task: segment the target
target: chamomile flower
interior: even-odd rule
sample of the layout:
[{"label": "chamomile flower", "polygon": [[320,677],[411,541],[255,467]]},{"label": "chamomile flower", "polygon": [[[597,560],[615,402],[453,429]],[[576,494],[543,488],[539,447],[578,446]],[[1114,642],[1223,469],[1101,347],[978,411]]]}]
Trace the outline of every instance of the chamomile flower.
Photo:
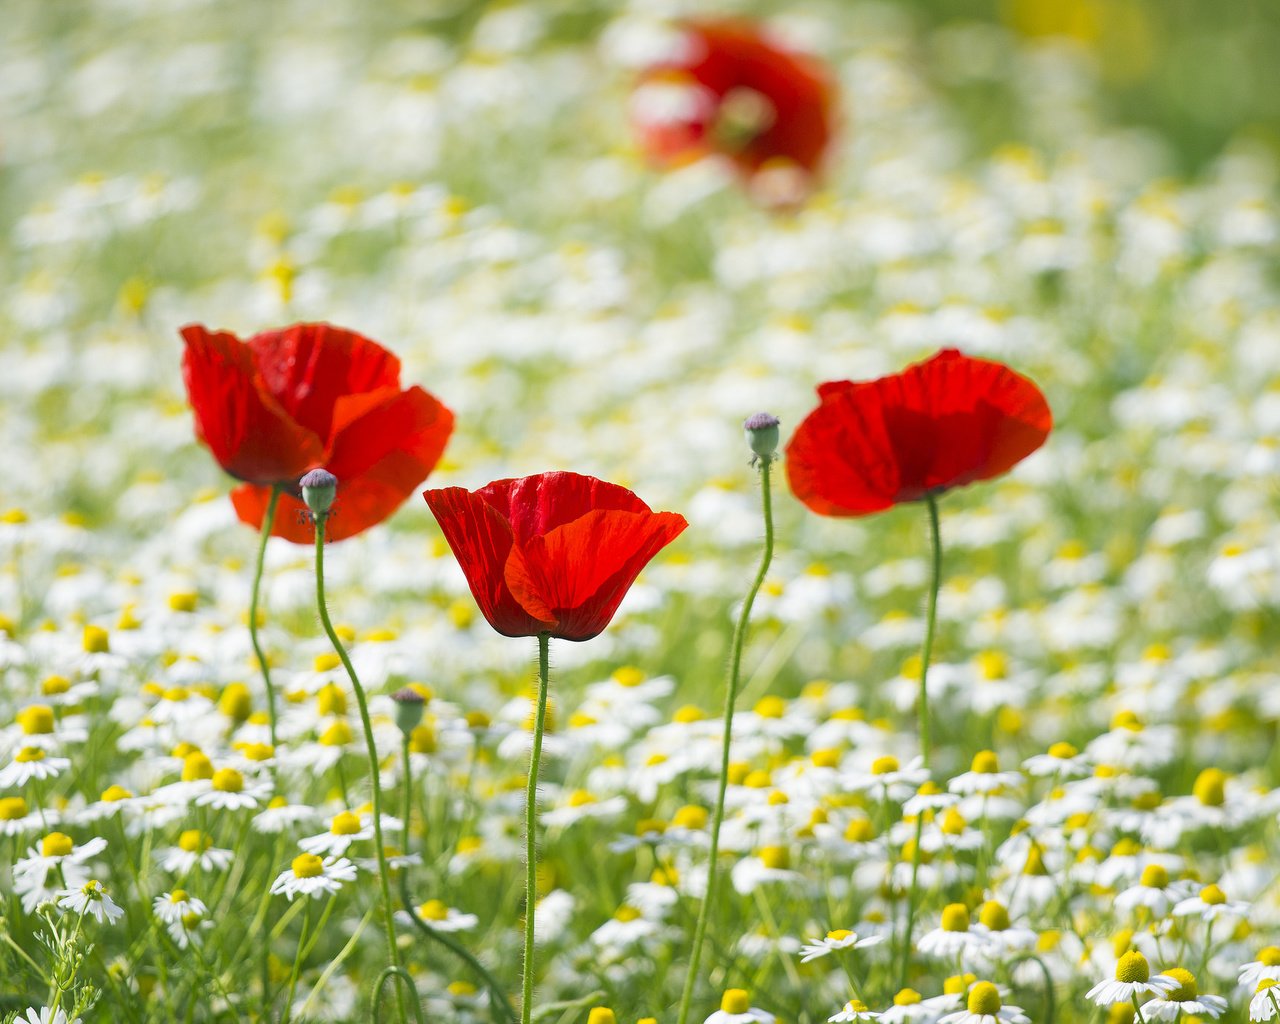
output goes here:
[{"label": "chamomile flower", "polygon": [[1266,946],[1259,950],[1256,960],[1245,964],[1238,969],[1238,983],[1254,990],[1259,982],[1265,979],[1280,980],[1280,947],[1274,946]]},{"label": "chamomile flower", "polygon": [[1144,955],[1134,949],[1122,954],[1116,964],[1114,978],[1099,982],[1086,993],[1086,997],[1099,1006],[1107,1006],[1113,1003],[1131,1002],[1135,997],[1148,994],[1161,996],[1177,989],[1180,983],[1176,979],[1161,975],[1151,976],[1148,961]]},{"label": "chamomile flower", "polygon": [[800,873],[791,869],[791,861],[789,848],[782,846],[767,846],[760,849],[756,855],[744,857],[735,864],[731,873],[732,884],[738,892],[745,895],[751,893],[761,884],[794,882],[802,877]]},{"label": "chamomile flower", "polygon": [[1004,1005],[997,987],[989,981],[978,981],[969,989],[965,1009],[942,1017],[939,1024],[1029,1024],[1030,1020],[1021,1008],[1011,1005]]},{"label": "chamomile flower", "polygon": [[90,880],[79,888],[61,890],[57,892],[58,906],[75,914],[82,915],[89,914],[100,923],[104,922],[113,923],[124,915],[124,910],[116,904],[98,881]]},{"label": "chamomile flower", "polygon": [[885,936],[873,935],[860,938],[857,933],[847,929],[839,929],[828,932],[825,937],[810,942],[800,948],[802,964],[838,951],[864,948],[884,941]]},{"label": "chamomile flower", "polygon": [[909,1024],[928,1019],[936,1019],[936,1012],[924,1004],[920,993],[914,989],[904,988],[895,993],[892,1005],[880,1014],[881,1020],[887,1024]]},{"label": "chamomile flower", "polygon": [[1065,779],[1087,777],[1092,771],[1087,755],[1083,755],[1071,743],[1058,742],[1051,745],[1045,754],[1034,755],[1023,761],[1023,767],[1031,776]]},{"label": "chamomile flower", "polygon": [[975,755],[969,771],[953,777],[948,784],[948,789],[953,793],[964,795],[987,795],[996,793],[1006,788],[1019,785],[1022,781],[1021,773],[1010,771],[1000,771],[997,755],[993,751],[985,750]]},{"label": "chamomile flower", "polygon": [[775,1018],[773,1014],[758,1008],[751,1007],[748,992],[742,989],[728,989],[723,994],[720,1008],[705,1019],[704,1024],[774,1024]]},{"label": "chamomile flower", "polygon": [[38,848],[29,848],[27,857],[17,860],[13,867],[14,890],[22,895],[23,908],[29,913],[42,901],[52,898],[57,890],[47,887],[48,876],[54,872],[66,887],[79,887],[90,879],[86,862],[107,847],[107,841],[100,837],[95,837],[80,845],[76,846],[70,836],[59,832],[52,832],[43,837]]},{"label": "chamomile flower", "polygon": [[190,829],[181,832],[176,846],[163,848],[157,851],[156,856],[163,870],[184,876],[197,866],[204,871],[223,871],[234,858],[233,851],[213,846],[213,837],[197,829]]},{"label": "chamomile flower", "polygon": [[1277,990],[1280,985],[1275,979],[1263,978],[1257,984],[1255,993],[1249,1002],[1249,1021],[1268,1021],[1280,1014],[1280,998],[1277,994]]},{"label": "chamomile flower", "polygon": [[1140,906],[1145,907],[1157,916],[1162,916],[1168,912],[1171,906],[1187,896],[1189,885],[1185,882],[1171,881],[1169,873],[1162,865],[1153,863],[1144,868],[1138,882],[1116,895],[1113,903],[1118,909],[1128,911]]},{"label": "chamomile flower", "polygon": [[16,1018],[16,1024],[82,1024],[82,1017],[69,1018],[65,1010],[61,1008],[55,1010],[45,1005],[39,1008],[31,1007],[27,1008],[24,1014]]},{"label": "chamomile flower", "polygon": [[50,755],[41,746],[24,746],[14,755],[13,760],[0,771],[0,788],[21,787],[33,779],[40,781],[56,777],[70,767],[70,759]]},{"label": "chamomile flower", "polygon": [[202,916],[208,910],[201,899],[191,896],[185,889],[175,889],[170,892],[163,892],[152,900],[153,913],[163,924],[170,925],[180,923],[183,917],[191,912]]},{"label": "chamomile flower", "polygon": [[299,840],[298,846],[305,852],[325,856],[342,856],[354,842],[374,838],[375,832],[371,814],[365,821],[359,814],[345,810],[330,818],[328,831]]},{"label": "chamomile flower", "polygon": [[1142,1005],[1142,1012],[1145,1019],[1172,1020],[1183,1014],[1198,1017],[1218,1018],[1227,1010],[1227,1000],[1219,996],[1199,995],[1196,979],[1192,973],[1181,967],[1166,969],[1161,976],[1173,979],[1178,986]]},{"label": "chamomile flower", "polygon": [[347,859],[330,857],[322,860],[319,856],[309,853],[303,853],[293,859],[291,866],[277,877],[270,888],[271,894],[285,894],[291,902],[298,895],[318,897],[339,891],[343,882],[355,880],[357,872],[356,866]]},{"label": "chamomile flower", "polygon": [[[477,915],[462,912],[437,899],[431,899],[414,908],[414,914],[436,932],[450,932],[467,930],[475,927],[479,920]],[[407,919],[406,913],[402,911],[398,915]]]},{"label": "chamomile flower", "polygon": [[829,1024],[848,1024],[848,1022],[862,1022],[878,1020],[881,1015],[870,1010],[861,1000],[854,999],[847,1002],[840,1011],[828,1018]]},{"label": "chamomile flower", "polygon": [[235,768],[225,767],[214,772],[210,781],[211,786],[210,790],[197,796],[195,803],[199,806],[210,806],[220,810],[256,809],[259,804],[271,791],[270,781],[247,781],[242,773]]},{"label": "chamomile flower", "polygon": [[0,836],[20,836],[37,830],[43,827],[44,821],[40,813],[29,810],[26,800],[20,796],[0,797]]},{"label": "chamomile flower", "polygon": [[1229,900],[1221,888],[1214,883],[1202,888],[1197,895],[1181,900],[1173,907],[1172,914],[1176,916],[1194,915],[1211,922],[1222,916],[1227,916],[1244,918],[1248,916],[1251,907],[1246,902]]},{"label": "chamomile flower", "polygon": [[946,959],[964,958],[967,953],[977,952],[984,945],[985,939],[982,933],[972,929],[969,912],[965,904],[955,903],[947,906],[942,913],[939,926],[921,936],[917,946],[921,953]]}]

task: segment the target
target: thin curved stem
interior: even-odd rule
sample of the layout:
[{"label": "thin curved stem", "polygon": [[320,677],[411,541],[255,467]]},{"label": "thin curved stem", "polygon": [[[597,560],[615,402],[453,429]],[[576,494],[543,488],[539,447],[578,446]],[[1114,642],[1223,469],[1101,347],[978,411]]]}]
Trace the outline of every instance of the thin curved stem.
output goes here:
[{"label": "thin curved stem", "polygon": [[715,904],[719,871],[719,839],[723,821],[730,759],[733,717],[741,679],[741,660],[751,610],[772,560],[774,541],[770,481],[772,455],[760,459],[762,506],[765,534],[761,561],[755,577],[743,602],[733,636],[729,677],[726,689],[723,717],[724,722],[718,792],[711,833],[707,885],[697,920],[689,964],[682,992],[677,1024],[686,1024],[698,973],[711,907]]},{"label": "thin curved stem", "polygon": [[399,889],[403,906],[411,921],[427,938],[444,946],[468,964],[482,980],[493,998],[496,1007],[500,1008],[506,1019],[512,1024],[518,1024],[520,1016],[515,1010],[502,987],[488,970],[466,947],[446,933],[436,931],[423,922],[414,911],[407,881],[402,875],[399,880]]},{"label": "thin curved stem", "polygon": [[548,694],[550,633],[542,633],[538,635],[539,651],[539,686],[526,796],[526,897],[522,986],[521,1023],[529,1024],[532,1019],[534,950],[535,940],[535,909],[537,898],[537,788]]},{"label": "thin curved stem", "polygon": [[1010,972],[1020,964],[1024,962],[1034,962],[1041,970],[1043,977],[1045,989],[1045,1015],[1043,1024],[1053,1024],[1056,1013],[1056,1001],[1053,977],[1045,961],[1035,954],[1026,954],[1016,958],[1010,962],[1009,967]]},{"label": "thin curved stem", "polygon": [[277,713],[275,693],[270,674],[269,664],[258,635],[258,609],[267,543],[272,531],[282,487],[277,484],[272,488],[262,525],[251,591],[248,624],[251,642],[263,678],[267,698],[270,734],[273,756],[272,776],[275,781],[277,774],[275,755],[277,744]]},{"label": "thin curved stem", "polygon": [[[366,743],[371,775],[374,830],[384,915],[384,924],[391,967],[400,968],[389,879],[390,872],[386,857],[382,826],[382,799],[378,756],[365,693],[345,648],[332,625],[325,601],[323,560],[326,515],[316,515],[315,520],[315,554],[317,605],[323,628],[340,659],[352,684],[356,696]],[[403,994],[397,986],[398,1007],[401,1024],[405,1024],[406,1016]]]},{"label": "thin curved stem", "polygon": [[[924,767],[928,769],[930,761],[930,726],[928,708],[927,680],[936,630],[936,615],[942,568],[942,552],[937,497],[931,494],[926,497],[932,550],[932,567],[926,617],[926,631],[921,653],[919,702],[918,707],[921,749]],[[912,870],[908,898],[908,911],[903,946],[902,969],[900,987],[906,987],[911,959],[920,859],[920,846],[923,828],[924,814],[922,809],[917,816],[915,840],[912,852]]]},{"label": "thin curved stem", "polygon": [[[425,1019],[423,1013],[412,978],[404,968],[396,966],[387,966],[380,974],[377,981],[373,1018],[374,1024],[380,1024],[385,986],[388,980],[393,979],[404,983],[414,997],[411,1001],[414,1011],[415,1018],[418,1024],[425,1024]],[[396,992],[401,992],[400,986],[396,985]]]}]

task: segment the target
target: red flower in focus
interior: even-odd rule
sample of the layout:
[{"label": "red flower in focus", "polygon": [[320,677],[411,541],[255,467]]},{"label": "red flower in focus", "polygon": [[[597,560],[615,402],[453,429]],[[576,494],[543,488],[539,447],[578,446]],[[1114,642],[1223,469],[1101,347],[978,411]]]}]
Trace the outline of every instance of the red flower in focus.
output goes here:
[{"label": "red flower in focus", "polygon": [[197,435],[228,473],[245,482],[230,495],[239,519],[260,529],[273,486],[284,487],[271,533],[297,543],[311,543],[314,534],[297,489],[297,480],[310,469],[322,467],[338,477],[340,496],[325,534],[332,541],[350,537],[385,519],[418,487],[438,462],[453,427],[453,413],[420,387],[401,389],[399,359],[381,346],[357,333],[325,324],[302,324],[257,334],[244,343],[228,332],[211,332],[201,325],[184,326],[183,376],[195,416]]},{"label": "red flower in focus", "polygon": [[763,173],[781,180],[773,185],[757,182],[783,202],[806,190],[820,168],[833,132],[834,87],[827,72],[814,58],[793,52],[771,38],[763,28],[745,19],[691,21],[683,25],[682,42],[677,53],[646,68],[632,97],[631,114],[643,148],[661,165],[689,162],[710,153],[726,154],[751,179]]},{"label": "red flower in focus", "polygon": [[865,382],[834,381],[818,386],[821,404],[800,424],[787,446],[787,472],[792,492],[813,511],[831,516],[861,516],[977,481],[1002,475],[1044,443],[1052,427],[1052,416],[1044,396],[1033,382],[996,362],[969,357],[951,348],[896,374]]},{"label": "red flower in focus", "polygon": [[545,632],[562,639],[582,642],[604,631],[635,578],[653,556],[683,531],[688,524],[681,514],[653,511],[629,489],[591,477],[566,472],[550,472],[522,478],[495,481],[472,493],[460,487],[427,490],[423,495],[439,523],[484,616],[497,632],[510,636],[535,636]]}]

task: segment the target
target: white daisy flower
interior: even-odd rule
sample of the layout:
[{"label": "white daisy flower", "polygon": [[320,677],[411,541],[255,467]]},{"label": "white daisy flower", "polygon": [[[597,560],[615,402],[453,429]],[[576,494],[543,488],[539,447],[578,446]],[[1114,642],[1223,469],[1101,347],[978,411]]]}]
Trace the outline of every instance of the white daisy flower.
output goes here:
[{"label": "white daisy flower", "polygon": [[938,1024],[1029,1024],[1029,1018],[1019,1007],[1003,1004],[998,990],[993,983],[985,981],[978,981],[970,988],[967,1000],[966,1009],[943,1016]]},{"label": "white daisy flower", "polygon": [[847,1002],[841,1010],[827,1019],[832,1024],[844,1024],[848,1022],[875,1021],[880,1017],[879,1013],[871,1011],[861,1000],[854,999]]},{"label": "white daisy flower", "polygon": [[366,822],[358,814],[345,810],[330,818],[328,831],[300,840],[298,845],[305,852],[325,856],[342,856],[354,842],[373,838],[375,834],[371,815]]},{"label": "white daisy flower", "polygon": [[1105,980],[1092,987],[1086,994],[1086,998],[1093,1000],[1097,1006],[1105,1006],[1115,1003],[1130,1002],[1138,995],[1150,994],[1160,996],[1177,989],[1180,982],[1164,975],[1151,976],[1148,960],[1139,951],[1131,950],[1120,957],[1116,964],[1114,979]]},{"label": "white daisy flower", "polygon": [[964,795],[983,794],[993,794],[1005,788],[1019,785],[1023,781],[1021,773],[1010,771],[1000,771],[997,755],[993,751],[985,750],[976,754],[972,761],[971,770],[954,777],[948,782],[948,789],[953,793]]},{"label": "white daisy flower", "polygon": [[1058,742],[1051,745],[1045,754],[1033,755],[1022,762],[1023,768],[1032,776],[1044,778],[1056,777],[1063,779],[1086,777],[1091,774],[1092,770],[1088,757],[1082,754],[1070,743]]},{"label": "white daisy flower", "polygon": [[202,871],[222,871],[234,860],[233,850],[213,847],[211,836],[196,829],[189,829],[180,833],[177,846],[162,848],[155,853],[162,870],[184,876],[198,865]]},{"label": "white daisy flower", "polygon": [[801,946],[801,963],[806,963],[839,950],[864,948],[884,941],[885,936],[873,935],[861,938],[853,931],[846,929],[837,929],[829,932],[822,938]]},{"label": "white daisy flower", "polygon": [[895,994],[892,1006],[880,1013],[882,1024],[914,1024],[918,1021],[936,1019],[936,1012],[924,1004],[920,993],[914,989],[904,988]]},{"label": "white daisy flower", "polygon": [[97,880],[90,880],[78,889],[65,889],[57,892],[58,906],[79,915],[90,914],[100,923],[106,921],[113,923],[124,915],[124,910],[115,903]]},{"label": "white daisy flower", "polygon": [[265,780],[247,783],[242,773],[234,768],[225,767],[216,771],[211,780],[211,789],[197,797],[195,802],[199,806],[210,806],[222,810],[256,809],[260,802],[271,792],[271,783]]},{"label": "white daisy flower", "polygon": [[1226,999],[1218,996],[1198,994],[1197,983],[1193,973],[1176,966],[1165,971],[1161,976],[1171,978],[1178,983],[1178,987],[1142,1005],[1143,1016],[1149,1020],[1173,1020],[1182,1014],[1200,1017],[1218,1018],[1226,1011],[1228,1004]]},{"label": "white daisy flower", "polygon": [[1171,913],[1176,916],[1196,915],[1207,921],[1212,921],[1222,916],[1247,917],[1251,906],[1246,902],[1228,900],[1222,889],[1217,884],[1211,884],[1202,888],[1197,896],[1182,900],[1175,905]]},{"label": "white daisy flower", "polygon": [[60,1008],[55,1011],[47,1006],[38,1008],[30,1007],[26,1010],[24,1015],[16,1018],[17,1024],[81,1024],[82,1017],[68,1018],[66,1011]]},{"label": "white daisy flower", "polygon": [[970,928],[970,915],[964,904],[954,903],[943,909],[939,926],[921,936],[917,947],[921,953],[948,959],[981,949],[986,942],[985,935]]},{"label": "white daisy flower", "polygon": [[56,777],[71,766],[68,758],[49,756],[45,750],[37,746],[25,746],[16,753],[13,760],[0,771],[0,788],[20,788],[32,779],[43,780]]},{"label": "white daisy flower", "polygon": [[1238,983],[1251,989],[1256,989],[1258,983],[1264,979],[1275,980],[1280,980],[1280,947],[1274,946],[1265,946],[1259,952],[1256,960],[1245,964],[1239,968],[1238,977]]},{"label": "white daisy flower", "polygon": [[1277,997],[1276,988],[1280,983],[1273,979],[1264,978],[1258,982],[1255,994],[1251,999],[1249,1006],[1249,1020],[1254,1021],[1267,1021],[1273,1019],[1280,1011],[1280,1001]]},{"label": "white daisy flower", "polygon": [[748,992],[742,989],[729,989],[724,992],[720,1009],[707,1016],[704,1024],[770,1024],[774,1024],[775,1019],[774,1015],[758,1008],[751,1007]]},{"label": "white daisy flower", "polygon": [[[450,932],[467,930],[477,926],[479,919],[477,915],[465,913],[450,907],[438,899],[432,899],[416,907],[414,914],[436,932]],[[407,918],[407,914],[401,910],[400,914]]]},{"label": "white daisy flower", "polygon": [[333,893],[340,890],[343,882],[354,880],[357,873],[355,865],[345,858],[336,859],[332,857],[323,860],[315,854],[303,853],[294,858],[289,869],[281,873],[274,881],[270,890],[272,894],[285,894],[291,901],[298,895],[319,897],[326,893]]},{"label": "white daisy flower", "polygon": [[162,923],[169,925],[180,922],[184,915],[192,912],[203,915],[207,909],[205,905],[200,899],[190,896],[186,890],[176,888],[170,892],[162,893],[153,899],[153,913]]}]

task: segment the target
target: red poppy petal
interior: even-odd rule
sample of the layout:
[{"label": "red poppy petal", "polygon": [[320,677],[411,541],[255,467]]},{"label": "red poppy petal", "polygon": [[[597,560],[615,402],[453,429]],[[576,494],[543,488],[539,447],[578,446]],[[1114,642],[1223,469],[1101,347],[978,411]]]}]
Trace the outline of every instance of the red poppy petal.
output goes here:
[{"label": "red poppy petal", "polygon": [[248,343],[268,389],[291,415],[326,441],[330,441],[335,405],[342,396],[399,387],[400,362],[396,356],[377,343],[355,332],[324,323],[301,323],[281,330],[258,333]]},{"label": "red poppy petal", "polygon": [[598,634],[607,626],[635,578],[653,556],[684,530],[688,523],[678,514],[595,509],[543,536],[533,536],[512,548],[504,571],[507,588],[528,611],[544,617],[549,610],[557,621],[553,635],[567,640],[585,640]]},{"label": "red poppy petal", "polygon": [[208,446],[223,469],[241,480],[267,484],[296,478],[319,461],[324,448],[316,434],[293,420],[265,387],[256,369],[251,349],[228,332],[210,332],[201,325],[189,325],[180,330],[186,344],[182,362],[183,377],[195,415],[197,436]]},{"label": "red poppy petal", "polygon": [[872,403],[860,403],[850,395],[834,394],[803,420],[786,446],[786,471],[793,494],[816,513],[835,516],[861,516],[892,507],[899,487],[897,458],[877,406]]},{"label": "red poppy petal", "polygon": [[555,622],[538,619],[519,603],[505,584],[504,572],[513,544],[513,534],[506,520],[483,498],[460,487],[426,490],[423,496],[438,522],[464,574],[479,608],[494,629],[506,636],[534,636],[551,628]]},{"label": "red poppy petal", "polygon": [[494,481],[475,492],[494,507],[510,523],[518,542],[522,544],[529,538],[545,534],[594,510],[614,510],[649,513],[649,506],[627,488],[586,475],[556,471],[515,479]]}]

